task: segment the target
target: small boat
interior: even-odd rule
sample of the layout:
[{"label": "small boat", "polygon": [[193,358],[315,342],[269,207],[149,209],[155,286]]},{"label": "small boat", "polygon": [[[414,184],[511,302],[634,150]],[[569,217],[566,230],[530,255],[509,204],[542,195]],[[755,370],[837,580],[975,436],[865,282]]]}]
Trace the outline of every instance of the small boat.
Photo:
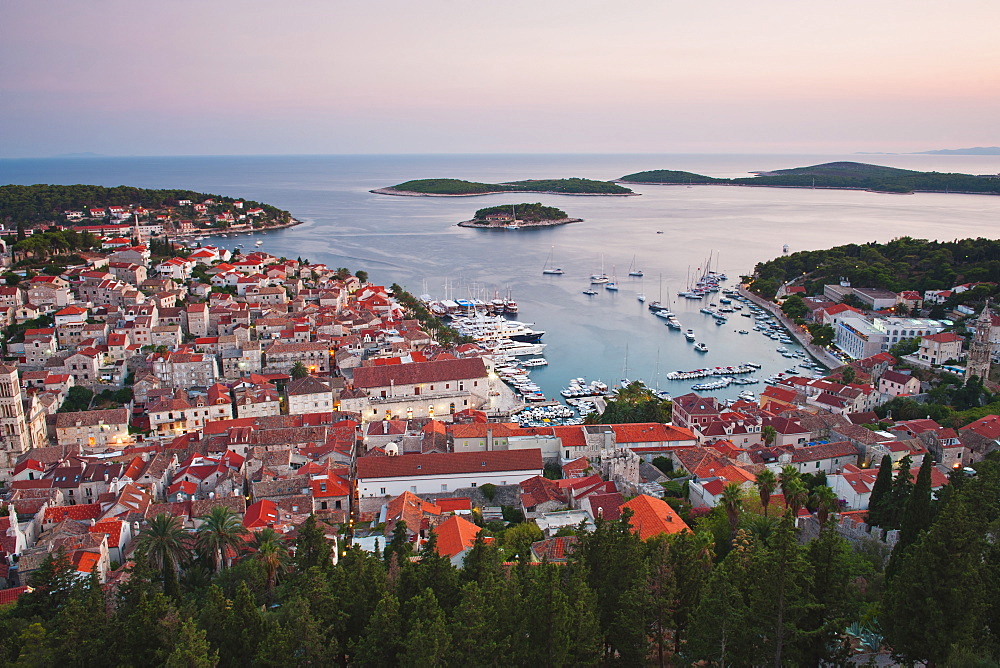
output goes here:
[{"label": "small boat", "polygon": [[746,330],[739,330],[738,333],[742,335],[746,335],[750,333]]},{"label": "small boat", "polygon": [[702,342],[700,342],[696,344],[694,348],[697,352],[706,353],[708,352],[708,348],[706,344]]},{"label": "small boat", "polygon": [[544,264],[542,273],[545,275],[561,275],[565,273],[562,268],[553,266],[549,266],[552,258],[553,250],[550,246],[550,251],[548,256]]},{"label": "small boat", "polygon": [[656,231],[656,234],[664,234],[664,232],[660,230]]},{"label": "small boat", "polygon": [[692,329],[687,329],[684,335],[685,337],[688,341],[694,341],[696,337]]},{"label": "small boat", "polygon": [[589,295],[591,296],[596,295],[599,293],[595,290],[591,289],[583,290],[583,294]]},{"label": "small boat", "polygon": [[640,277],[644,276],[644,272],[640,269],[635,266],[636,257],[634,254],[632,262],[629,268],[628,275],[632,277]]},{"label": "small boat", "polygon": [[641,293],[637,295],[637,300],[640,302],[645,302],[645,296]]},{"label": "small boat", "polygon": [[255,246],[258,247],[262,246],[263,244],[263,240],[259,240],[259,239],[255,242]]}]

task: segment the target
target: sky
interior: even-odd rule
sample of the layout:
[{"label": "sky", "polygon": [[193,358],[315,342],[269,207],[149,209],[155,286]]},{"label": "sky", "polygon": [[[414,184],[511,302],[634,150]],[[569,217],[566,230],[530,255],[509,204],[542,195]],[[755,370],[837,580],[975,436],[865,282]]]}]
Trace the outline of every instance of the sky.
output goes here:
[{"label": "sky", "polygon": [[433,153],[806,153],[899,152],[1000,145],[1000,3],[995,0],[768,0],[762,3],[739,0],[418,0],[196,0],[0,0],[0,158],[35,157],[88,152],[110,155]]}]

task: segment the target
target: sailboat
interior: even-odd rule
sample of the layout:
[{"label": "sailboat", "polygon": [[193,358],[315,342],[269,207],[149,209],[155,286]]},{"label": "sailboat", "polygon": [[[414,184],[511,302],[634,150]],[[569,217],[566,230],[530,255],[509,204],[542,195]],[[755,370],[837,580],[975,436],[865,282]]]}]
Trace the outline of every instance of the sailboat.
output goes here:
[{"label": "sailboat", "polygon": [[613,265],[613,270],[612,277],[611,281],[607,282],[604,286],[606,290],[613,291],[618,291],[617,280],[615,268]]},{"label": "sailboat", "polygon": [[667,311],[669,310],[668,306],[662,304],[662,296],[663,292],[662,287],[662,273],[659,280],[659,294],[658,299],[654,301],[649,303],[648,308],[652,311]]},{"label": "sailboat", "polygon": [[604,257],[602,253],[601,260],[601,270],[599,274],[595,274],[590,277],[590,282],[593,284],[597,284],[608,283],[610,279],[606,274],[604,268]]},{"label": "sailboat", "polygon": [[636,256],[634,255],[631,263],[629,269],[628,275],[634,277],[641,277],[645,274],[642,270],[636,267]]},{"label": "sailboat", "polygon": [[558,267],[550,266],[551,261],[554,247],[550,247],[550,251],[543,266],[543,270],[542,273],[548,275],[560,275],[564,274],[563,269]]}]

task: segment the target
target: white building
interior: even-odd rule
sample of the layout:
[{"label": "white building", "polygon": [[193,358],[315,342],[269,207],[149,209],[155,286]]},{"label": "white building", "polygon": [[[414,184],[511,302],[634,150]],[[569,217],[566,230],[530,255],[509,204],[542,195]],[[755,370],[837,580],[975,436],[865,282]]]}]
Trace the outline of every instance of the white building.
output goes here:
[{"label": "white building", "polygon": [[446,492],[464,488],[477,487],[489,483],[499,486],[518,484],[543,472],[542,452],[537,449],[484,452],[417,454],[397,456],[374,456],[362,457],[357,460],[357,478],[358,492],[361,497],[397,496],[407,491],[417,494]]}]

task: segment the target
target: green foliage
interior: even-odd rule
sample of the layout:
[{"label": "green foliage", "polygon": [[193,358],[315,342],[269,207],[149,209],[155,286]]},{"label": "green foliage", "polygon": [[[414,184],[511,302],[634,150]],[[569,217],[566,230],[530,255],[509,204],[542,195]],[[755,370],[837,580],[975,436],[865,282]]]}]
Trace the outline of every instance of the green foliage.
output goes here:
[{"label": "green foliage", "polygon": [[903,339],[889,348],[889,353],[898,359],[914,353],[919,349],[920,341],[920,337],[912,337],[914,338]]},{"label": "green foliage", "polygon": [[500,205],[477,210],[474,216],[475,220],[484,220],[488,215],[497,214],[514,214],[519,221],[536,222],[547,220],[560,220],[568,217],[565,211],[557,208],[544,206],[540,203],[522,203],[515,205]]},{"label": "green foliage", "polygon": [[75,385],[69,389],[65,400],[57,412],[68,412],[85,411],[89,409],[94,393],[86,387]]},{"label": "green foliage", "polygon": [[672,403],[657,396],[655,392],[640,381],[634,381],[627,386],[617,389],[613,399],[608,401],[605,410],[601,415],[592,414],[586,417],[589,424],[614,424],[656,422],[661,423],[669,422],[671,418]]},{"label": "green foliage", "polygon": [[[0,221],[7,223],[13,222],[31,227],[43,222],[64,221],[64,211],[138,204],[148,209],[159,209],[176,205],[179,200],[187,199],[198,202],[211,198],[217,203],[213,208],[215,213],[230,210],[235,198],[201,193],[179,189],[162,189],[156,190],[122,186],[108,188],[94,185],[58,185],[38,184],[29,186],[11,185],[0,186]],[[267,204],[243,199],[245,208],[262,208],[268,218],[285,220],[291,217],[289,213]]]},{"label": "green foliage", "polygon": [[812,323],[807,326],[807,330],[811,336],[811,343],[823,347],[829,347],[833,342],[835,335],[835,331],[831,325],[816,323]]},{"label": "green foliage", "polygon": [[428,179],[412,180],[393,186],[393,190],[430,194],[471,195],[504,192],[547,192],[581,194],[601,194],[618,195],[631,194],[632,190],[618,185],[612,182],[598,181],[580,178],[536,180],[518,181],[500,184],[492,184],[473,182],[456,179]]},{"label": "green foliage", "polygon": [[808,313],[808,309],[801,296],[795,294],[786,298],[781,305],[781,309],[784,314],[790,318],[800,318],[804,316]]},{"label": "green foliage", "polygon": [[620,177],[622,181],[641,183],[681,184],[708,184],[719,183],[736,185],[860,189],[891,193],[928,192],[1000,193],[1000,180],[956,173],[922,172],[847,161],[762,173],[758,176],[727,179],[713,178],[691,173],[666,170],[655,170],[636,173]]},{"label": "green foliage", "polygon": [[309,372],[305,365],[300,361],[296,361],[290,369],[290,375],[293,380],[304,378],[308,376]]},{"label": "green foliage", "polygon": [[[779,285],[806,275],[811,284],[837,283],[843,276],[858,286],[885,288],[897,292],[905,289],[921,291],[932,289],[947,289],[963,281],[983,281],[1000,282],[1000,241],[981,238],[941,242],[901,237],[885,243],[850,244],[823,250],[797,252],[757,264],[751,290],[769,299],[773,298]],[[948,301],[949,305],[979,303],[995,290],[984,286],[961,294]],[[1000,178],[991,181],[1000,190]]]},{"label": "green foliage", "polygon": [[490,483],[486,483],[478,487],[480,491],[487,500],[491,502],[494,500],[497,489],[496,485]]}]

